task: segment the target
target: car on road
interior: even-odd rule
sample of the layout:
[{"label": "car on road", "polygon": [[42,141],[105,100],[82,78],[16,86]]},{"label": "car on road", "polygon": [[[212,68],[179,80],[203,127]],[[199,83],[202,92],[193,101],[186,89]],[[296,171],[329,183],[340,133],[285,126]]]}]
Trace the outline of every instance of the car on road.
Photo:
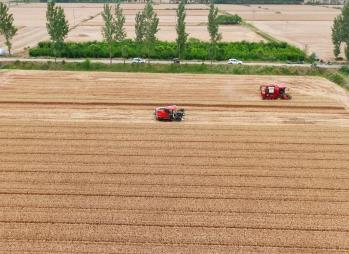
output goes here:
[{"label": "car on road", "polygon": [[132,61],[133,64],[142,64],[147,62],[142,58],[133,58]]},{"label": "car on road", "polygon": [[178,58],[173,58],[172,60],[173,64],[180,64],[180,59]]},{"label": "car on road", "polygon": [[6,50],[2,48],[0,48],[0,56],[6,56],[7,54]]},{"label": "car on road", "polygon": [[238,65],[242,65],[244,63],[242,61],[235,59],[229,59],[228,62],[228,64]]}]

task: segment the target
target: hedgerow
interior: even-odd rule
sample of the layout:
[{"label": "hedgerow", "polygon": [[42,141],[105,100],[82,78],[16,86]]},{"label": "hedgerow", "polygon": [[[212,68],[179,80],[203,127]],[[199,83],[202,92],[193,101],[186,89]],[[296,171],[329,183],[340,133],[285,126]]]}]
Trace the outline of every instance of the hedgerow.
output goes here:
[{"label": "hedgerow", "polygon": [[219,15],[217,18],[217,22],[221,25],[231,25],[240,24],[242,22],[242,18],[238,15],[237,14],[233,15]]},{"label": "hedgerow", "polygon": [[[284,42],[249,42],[244,41],[240,42],[222,42],[217,44],[216,60],[225,60],[231,58],[237,58],[242,60],[259,61],[304,61],[306,56],[303,51]],[[67,42],[62,45],[58,53],[57,57],[76,58],[109,58],[108,45],[104,42],[91,41],[93,42]],[[113,57],[122,57],[122,49],[124,48],[127,52],[127,57],[145,57],[147,52],[145,46],[132,40],[127,40],[120,42],[115,42],[112,47],[112,53]],[[210,60],[209,54],[210,44],[205,42],[194,39],[190,39],[187,44],[185,59],[190,60]],[[154,59],[171,59],[176,57],[176,42],[157,41],[154,46],[154,50],[150,53],[150,57]],[[35,57],[45,56],[54,57],[50,42],[40,42],[37,47],[30,49],[30,56]]]}]

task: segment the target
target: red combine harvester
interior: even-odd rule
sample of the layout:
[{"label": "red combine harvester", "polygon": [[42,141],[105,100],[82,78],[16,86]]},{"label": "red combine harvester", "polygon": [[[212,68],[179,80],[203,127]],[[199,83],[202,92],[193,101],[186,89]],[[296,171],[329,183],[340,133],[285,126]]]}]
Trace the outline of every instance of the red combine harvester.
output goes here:
[{"label": "red combine harvester", "polygon": [[155,116],[156,120],[163,121],[181,121],[183,118],[185,114],[184,109],[181,109],[179,108],[175,105],[170,105],[172,106],[160,107],[156,108],[155,111]]},{"label": "red combine harvester", "polygon": [[263,100],[268,99],[274,100],[275,99],[282,99],[287,100],[291,99],[291,97],[287,92],[288,89],[287,88],[285,84],[269,84],[265,85],[261,85],[260,88],[261,96]]}]

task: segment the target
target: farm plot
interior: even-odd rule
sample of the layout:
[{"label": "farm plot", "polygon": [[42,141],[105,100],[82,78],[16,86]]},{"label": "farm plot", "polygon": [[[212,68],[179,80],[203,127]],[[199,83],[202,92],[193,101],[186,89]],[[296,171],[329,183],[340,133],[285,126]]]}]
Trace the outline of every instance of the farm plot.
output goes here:
[{"label": "farm plot", "polygon": [[[36,46],[38,42],[48,40],[49,38],[46,28],[46,4],[42,3],[33,3],[29,4],[20,4],[10,7],[10,11],[14,17],[15,24],[19,29],[16,36],[13,39],[13,52],[16,53],[20,52],[27,48]],[[71,29],[80,24],[96,16],[102,11],[103,5],[89,4],[58,4],[63,7]],[[4,46],[4,40],[1,36],[0,41],[1,48]]]},{"label": "farm plot", "polygon": [[[337,253],[349,251],[349,159],[349,136],[348,93],[322,78],[298,77],[278,77],[290,85],[293,101],[259,101],[258,85],[272,81],[277,77],[212,75],[189,75],[74,72],[6,71],[0,73],[0,251],[7,253],[39,252],[62,253],[104,252],[125,253],[229,253],[240,252]],[[184,105],[188,112],[185,121],[179,123],[155,122],[152,117],[153,108],[164,103]]]},{"label": "farm plot", "polygon": [[[187,5],[186,30],[190,37],[206,41],[209,41],[209,35],[207,29],[207,21],[208,11],[207,6],[203,5]],[[161,40],[170,41],[175,41],[176,37],[176,11],[177,5],[171,4],[154,5],[155,11],[156,11],[159,18],[159,31],[156,36]],[[80,25],[70,33],[68,40],[75,41],[81,41],[102,40],[101,30],[103,23],[102,17],[100,15],[97,17]],[[264,39],[248,29],[241,26],[234,26],[229,25],[225,26],[221,26],[222,37],[223,41],[239,41],[243,40],[252,41],[261,41]],[[126,21],[125,25],[127,37],[132,38],[136,37],[134,28],[135,24],[135,16],[143,7],[143,5],[123,4],[124,13],[126,17]]]},{"label": "farm plot", "polygon": [[310,53],[314,52],[321,58],[328,60],[334,60],[333,47],[331,39],[331,26],[332,28],[334,18],[340,13],[340,10],[329,7],[323,6],[295,5],[254,5],[248,6],[226,5],[219,5],[219,9],[232,13],[236,13],[252,23],[261,30],[266,32],[279,40],[286,41],[302,49],[306,49]]}]

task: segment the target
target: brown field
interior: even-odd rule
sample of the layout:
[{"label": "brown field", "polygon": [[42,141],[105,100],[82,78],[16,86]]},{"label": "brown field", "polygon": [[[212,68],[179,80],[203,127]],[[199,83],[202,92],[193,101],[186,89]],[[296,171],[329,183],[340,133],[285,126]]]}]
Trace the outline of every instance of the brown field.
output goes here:
[{"label": "brown field", "polygon": [[[23,51],[26,47],[32,47],[36,46],[38,42],[50,39],[49,38],[46,29],[46,4],[21,4],[15,5],[10,7],[10,11],[13,13],[15,24],[18,28],[17,34],[13,40],[13,51],[16,53]],[[61,4],[64,8],[66,16],[68,20],[71,27],[73,27],[82,23],[86,20],[98,14],[102,11],[102,5],[92,5],[88,7],[83,5],[71,4]],[[0,45],[3,46],[4,44],[4,40],[1,36],[0,41]]]},{"label": "brown field", "polygon": [[[206,5],[188,5],[187,8],[186,28],[190,38],[191,37],[206,41],[209,41],[209,35],[207,29],[207,21],[208,11]],[[161,5],[156,5],[155,8],[160,20],[159,25],[159,30],[157,37],[161,40],[174,41],[176,38],[176,5],[163,4]],[[79,41],[102,40],[101,29],[103,25],[103,21],[101,16],[96,17],[96,18],[84,23],[78,27],[70,34],[68,39],[74,41]],[[222,41],[239,41],[243,40],[252,41],[262,41],[263,38],[244,27],[240,26],[221,26],[220,31],[222,34]],[[126,28],[127,36],[133,38],[135,37],[134,25],[135,16],[143,7],[143,5],[125,4],[123,6],[126,17]]]},{"label": "brown field", "polygon": [[[349,249],[349,136],[348,93],[323,78],[210,75],[149,74],[22,71],[1,71],[0,76],[0,252],[9,253],[209,253],[347,253]],[[261,101],[258,92],[258,85],[277,80],[287,82],[294,98],[290,101]],[[154,106],[174,102],[187,108],[187,118],[181,123],[154,122],[152,114]]]},{"label": "brown field", "polygon": [[261,30],[266,32],[279,40],[286,41],[302,49],[307,48],[309,53],[314,52],[321,58],[328,60],[334,60],[333,47],[331,39],[331,26],[332,28],[334,18],[340,13],[340,10],[326,6],[292,5],[255,5],[247,6],[225,5],[220,5],[219,8],[230,13],[237,13],[245,19],[252,23]]}]

